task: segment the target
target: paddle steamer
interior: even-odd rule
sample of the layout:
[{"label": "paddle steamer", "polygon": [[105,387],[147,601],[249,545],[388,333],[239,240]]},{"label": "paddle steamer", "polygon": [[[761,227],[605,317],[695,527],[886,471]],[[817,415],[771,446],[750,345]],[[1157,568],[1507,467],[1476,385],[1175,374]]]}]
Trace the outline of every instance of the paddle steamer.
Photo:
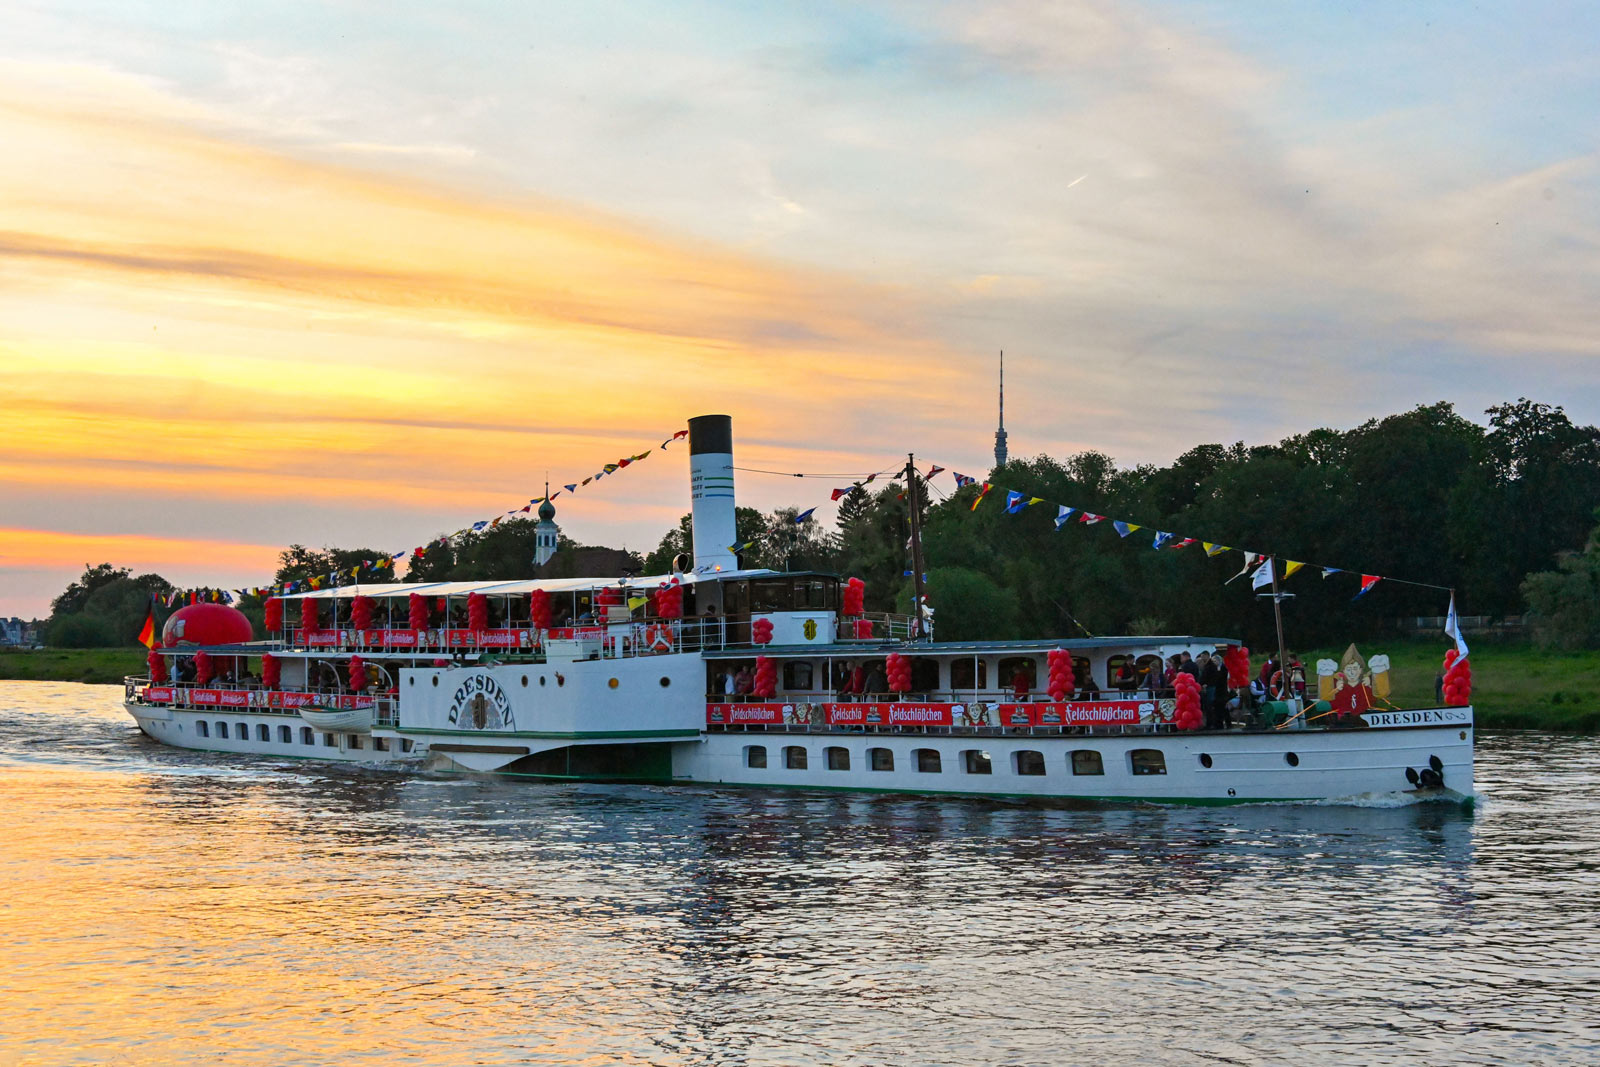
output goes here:
[{"label": "paddle steamer", "polygon": [[[740,569],[735,553],[732,427],[727,415],[690,420],[693,561],[679,574],[637,578],[363,585],[280,596],[267,641],[255,642],[222,605],[192,605],[169,620],[160,652],[164,678],[127,678],[126,707],[144,733],[161,743],[216,752],[383,763],[561,779],[1018,797],[1204,803],[1359,798],[1405,793],[1470,798],[1473,792],[1473,713],[1470,706],[1371,711],[1355,716],[1318,715],[1294,698],[1232,713],[1209,729],[1188,728],[1175,696],[1157,684],[1118,690],[1117,682],[1175,654],[1221,653],[1240,644],[1233,637],[1192,635],[940,643],[913,617],[863,612],[858,589],[834,575]],[[211,675],[183,681],[198,659]]]}]

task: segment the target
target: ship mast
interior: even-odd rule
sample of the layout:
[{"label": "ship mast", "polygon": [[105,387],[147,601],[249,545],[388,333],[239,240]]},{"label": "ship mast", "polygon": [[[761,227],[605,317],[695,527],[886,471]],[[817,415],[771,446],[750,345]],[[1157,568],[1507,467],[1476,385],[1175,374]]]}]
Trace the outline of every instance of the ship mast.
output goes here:
[{"label": "ship mast", "polygon": [[905,469],[910,533],[913,592],[911,634],[913,640],[920,640],[924,635],[923,618],[921,609],[924,595],[923,576],[923,559],[921,537],[921,503],[922,497],[913,453],[908,453],[908,463]]}]

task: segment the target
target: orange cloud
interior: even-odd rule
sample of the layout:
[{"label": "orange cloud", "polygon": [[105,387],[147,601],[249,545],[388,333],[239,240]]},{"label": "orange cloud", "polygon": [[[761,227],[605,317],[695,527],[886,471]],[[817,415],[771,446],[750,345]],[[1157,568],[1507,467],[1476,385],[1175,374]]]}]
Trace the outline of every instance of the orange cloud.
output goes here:
[{"label": "orange cloud", "polygon": [[[12,517],[47,527],[110,489],[197,500],[272,499],[303,511],[307,543],[320,543],[318,507],[461,509],[461,523],[507,508],[537,489],[545,470],[564,481],[672,432],[685,416],[716,408],[767,438],[869,444],[874,435],[899,451],[884,410],[935,418],[952,411],[944,353],[905,327],[912,314],[896,292],[818,271],[797,270],[598,218],[567,205],[499,200],[292,157],[245,143],[218,119],[144,88],[73,78],[74,92],[39,92],[48,71],[0,77],[0,141],[30,166],[0,171],[0,334],[0,486],[53,493],[61,511]],[[676,477],[669,486],[629,485],[638,509],[625,515],[617,501],[584,504],[586,516],[633,520],[632,543],[654,540],[637,525],[680,513],[686,493]],[[375,528],[372,542],[418,535],[402,522]],[[85,544],[60,557],[81,564]],[[786,450],[768,446],[763,458],[777,462]]]},{"label": "orange cloud", "polygon": [[199,563],[231,571],[260,571],[267,580],[276,568],[281,547],[219,540],[174,538],[113,534],[87,534],[59,531],[0,527],[0,570],[15,569],[74,568],[110,560],[139,571],[178,567],[190,569]]}]

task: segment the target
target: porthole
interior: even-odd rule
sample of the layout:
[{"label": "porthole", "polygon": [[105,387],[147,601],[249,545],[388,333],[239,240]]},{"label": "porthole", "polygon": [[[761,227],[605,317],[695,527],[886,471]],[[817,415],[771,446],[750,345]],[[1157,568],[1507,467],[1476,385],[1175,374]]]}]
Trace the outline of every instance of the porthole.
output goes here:
[{"label": "porthole", "polygon": [[545,676],[541,676],[539,680],[539,684],[544,687],[547,683],[547,679]]},{"label": "porthole", "polygon": [[661,687],[665,688],[670,686],[671,682],[670,678],[664,676],[660,678],[659,683]]},{"label": "porthole", "polygon": [[1204,768],[1211,768],[1213,765],[1213,759],[1211,755],[1207,753],[1201,753],[1199,756],[1200,765]]},{"label": "porthole", "polygon": [[615,689],[619,687],[619,680],[614,677],[608,680],[608,688]]},{"label": "porthole", "polygon": [[1286,752],[1284,757],[1285,761],[1289,766],[1294,767],[1299,765],[1299,758],[1297,754],[1293,752]]},{"label": "porthole", "polygon": [[1459,735],[1460,740],[1466,741],[1467,736],[1466,731],[1461,731]]},{"label": "porthole", "polygon": [[434,687],[437,687],[439,683],[439,680],[437,676],[433,676],[431,680]]},{"label": "porthole", "polygon": [[529,684],[528,676],[524,675],[521,678],[521,685],[526,688]]},{"label": "porthole", "polygon": [[408,678],[407,680],[408,686],[414,686],[415,680],[414,678]]}]

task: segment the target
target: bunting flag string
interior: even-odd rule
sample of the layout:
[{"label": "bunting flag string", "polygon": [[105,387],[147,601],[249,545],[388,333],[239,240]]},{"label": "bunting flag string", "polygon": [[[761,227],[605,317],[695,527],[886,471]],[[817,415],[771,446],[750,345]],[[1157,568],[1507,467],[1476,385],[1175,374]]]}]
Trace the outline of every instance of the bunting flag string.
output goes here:
[{"label": "bunting flag string", "polygon": [[[1168,531],[1155,531],[1151,547],[1156,550],[1176,549],[1200,543],[1208,559],[1240,551],[1244,557],[1244,566],[1223,584],[1228,584],[1253,572],[1252,587],[1257,587],[1262,579],[1270,583],[1276,562],[1265,554],[1239,549],[1217,542],[1200,540]],[[1307,566],[1317,567],[1324,579],[1339,574],[1361,574],[1361,586],[1354,599],[1360,599],[1382,580],[1426,588],[1448,591],[1448,586],[1369,574],[1295,560],[1284,560],[1280,580],[1286,580]],[[1142,525],[1090,512],[1074,506],[1057,503],[1053,523],[1058,532],[1076,515],[1078,524],[1090,526],[1108,521],[1122,539],[1146,527]],[[969,509],[974,512],[991,491],[999,487],[1005,494],[1005,514],[1018,514],[1034,504],[1051,503],[1037,496],[983,482]],[[951,471],[957,490],[979,484],[977,479]],[[934,465],[927,475],[929,479],[948,468]]]},{"label": "bunting flag string", "polygon": [[[395,566],[409,558],[423,558],[433,546],[443,547],[468,535],[496,529],[505,519],[532,512],[536,506],[560,496],[563,491],[572,494],[605,476],[647,459],[657,449],[648,449],[603,465],[600,471],[577,482],[563,484],[561,488],[545,496],[535,496],[525,504],[489,519],[477,520],[453,533],[430,540],[417,547],[324,575],[281,583],[233,590],[198,588],[175,593],[168,597],[167,607],[175,606],[179,599],[187,599],[191,603],[207,602],[232,603],[235,598],[292,594],[336,585],[347,576],[359,582],[363,574],[387,570],[392,581]],[[686,438],[689,432],[686,428],[674,433],[657,448],[664,449],[673,442]]]}]

